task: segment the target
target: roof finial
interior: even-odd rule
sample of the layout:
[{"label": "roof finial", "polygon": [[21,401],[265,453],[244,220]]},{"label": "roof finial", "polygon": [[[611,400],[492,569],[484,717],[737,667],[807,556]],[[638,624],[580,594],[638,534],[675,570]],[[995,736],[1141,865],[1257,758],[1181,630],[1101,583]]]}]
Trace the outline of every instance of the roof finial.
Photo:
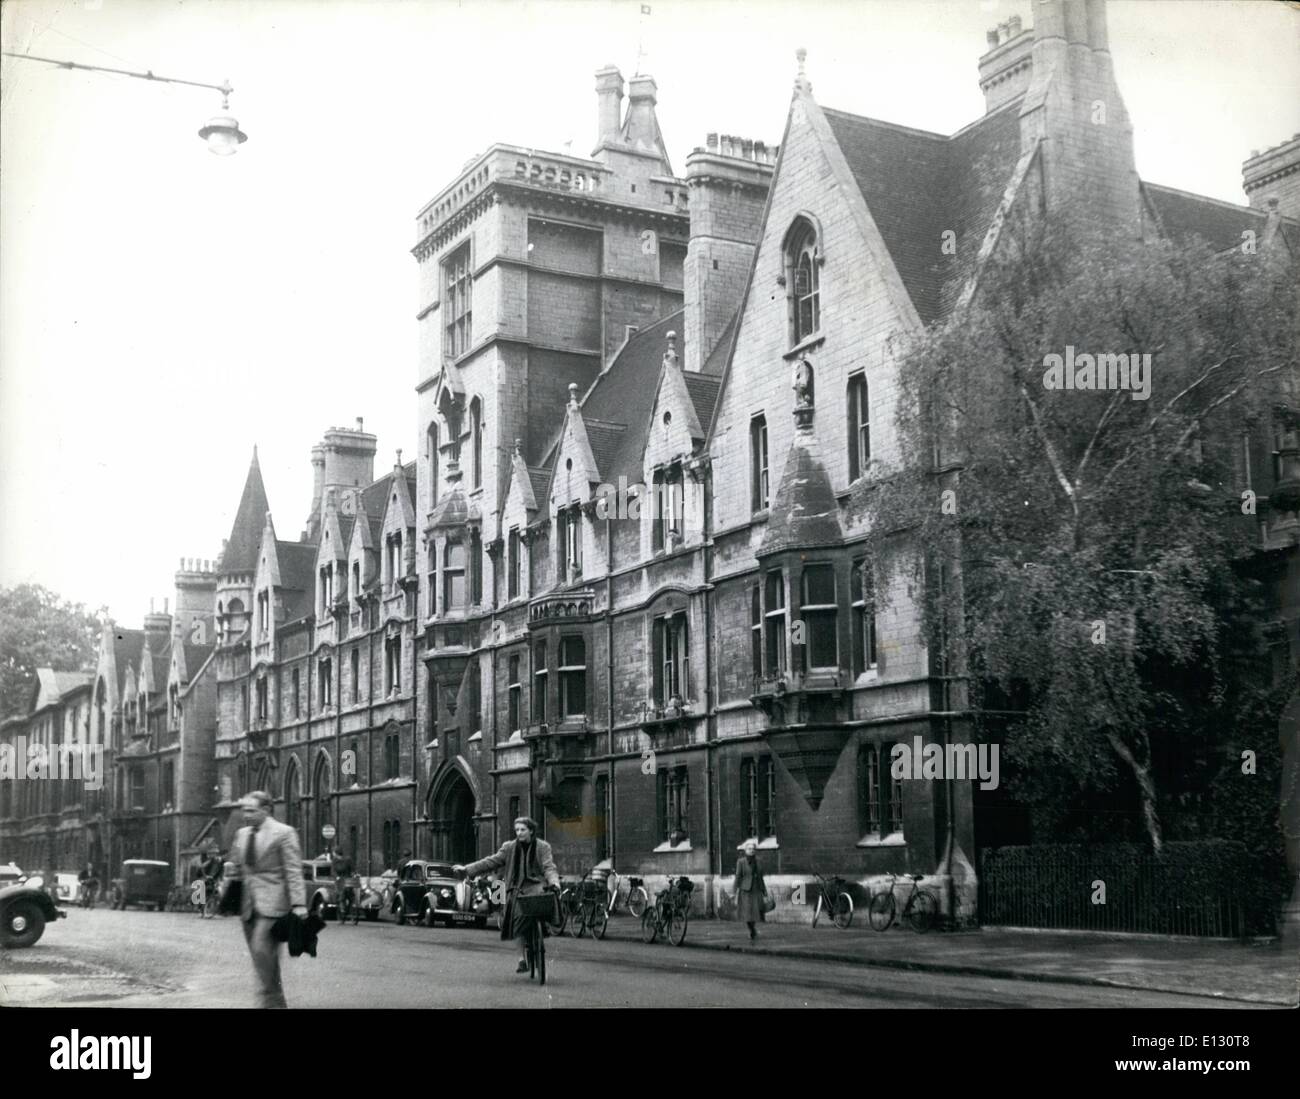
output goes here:
[{"label": "roof finial", "polygon": [[668,345],[663,357],[663,365],[675,369],[678,365],[678,356],[675,345],[677,333],[671,329],[666,335]]},{"label": "roof finial", "polygon": [[807,50],[803,47],[799,47],[796,51],[796,57],[798,65],[798,69],[795,84],[796,90],[806,93],[810,93],[812,89],[811,83],[807,78],[805,70],[805,63],[807,55]]},{"label": "roof finial", "polygon": [[517,437],[514,441],[514,452],[517,457],[522,457],[522,439]]},{"label": "roof finial", "polygon": [[578,385],[575,383],[569,383],[568,387],[569,395],[569,407],[577,408],[577,399]]}]

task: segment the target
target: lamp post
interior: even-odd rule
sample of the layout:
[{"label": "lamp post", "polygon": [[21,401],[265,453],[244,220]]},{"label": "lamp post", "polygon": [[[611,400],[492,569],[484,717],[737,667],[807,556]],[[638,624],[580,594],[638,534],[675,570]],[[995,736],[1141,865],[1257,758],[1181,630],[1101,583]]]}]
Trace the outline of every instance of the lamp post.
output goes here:
[{"label": "lamp post", "polygon": [[213,116],[206,124],[197,131],[213,154],[226,157],[237,151],[238,146],[247,140],[247,135],[240,130],[237,120],[229,113],[228,99],[233,90],[228,81],[220,85],[155,75],[152,71],[140,72],[85,64],[5,51],[0,51],[6,56],[49,64],[65,69],[114,74],[156,82],[203,88],[220,92],[222,96],[221,113]]}]

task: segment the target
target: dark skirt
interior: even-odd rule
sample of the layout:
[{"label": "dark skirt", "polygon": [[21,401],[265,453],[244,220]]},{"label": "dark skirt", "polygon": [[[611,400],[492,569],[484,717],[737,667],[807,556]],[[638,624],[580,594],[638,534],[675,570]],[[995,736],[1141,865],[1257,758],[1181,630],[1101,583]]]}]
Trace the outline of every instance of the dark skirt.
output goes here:
[{"label": "dark skirt", "polygon": [[[523,936],[529,922],[528,918],[521,915],[514,903],[515,894],[511,893],[507,899],[502,913],[501,930],[501,939],[507,941],[517,939]],[[519,891],[520,895],[532,896],[541,894],[544,890],[544,883],[528,882]],[[543,924],[544,933],[547,927]]]},{"label": "dark skirt", "polygon": [[764,889],[761,881],[756,881],[752,890],[748,891],[742,890],[737,893],[737,919],[742,922],[753,923],[764,921],[765,915],[762,908]]}]

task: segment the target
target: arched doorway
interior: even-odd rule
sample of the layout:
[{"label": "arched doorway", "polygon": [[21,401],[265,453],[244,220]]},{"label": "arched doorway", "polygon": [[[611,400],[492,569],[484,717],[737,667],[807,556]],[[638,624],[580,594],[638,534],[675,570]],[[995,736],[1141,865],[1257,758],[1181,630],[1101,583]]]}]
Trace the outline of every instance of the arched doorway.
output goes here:
[{"label": "arched doorway", "polygon": [[324,839],[322,831],[325,824],[333,824],[332,769],[328,755],[321,753],[317,761],[313,790],[313,817],[312,836],[302,838],[304,848],[314,852],[333,845],[333,841]]},{"label": "arched doorway", "polygon": [[301,788],[298,764],[296,759],[291,758],[286,768],[284,784],[285,814],[285,823],[299,831],[300,844],[302,842],[301,829],[302,825],[301,800]]},{"label": "arched doorway", "polygon": [[432,846],[431,857],[442,861],[469,862],[477,858],[477,840],[475,822],[476,801],[472,790],[463,774],[453,766],[433,787],[427,813],[430,823]]}]

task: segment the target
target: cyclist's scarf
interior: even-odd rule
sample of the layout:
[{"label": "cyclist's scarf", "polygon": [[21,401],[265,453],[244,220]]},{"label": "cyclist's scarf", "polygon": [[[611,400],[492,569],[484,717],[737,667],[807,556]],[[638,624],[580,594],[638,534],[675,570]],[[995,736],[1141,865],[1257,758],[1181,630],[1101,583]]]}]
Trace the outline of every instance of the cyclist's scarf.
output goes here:
[{"label": "cyclist's scarf", "polygon": [[535,838],[525,845],[515,840],[509,872],[508,884],[513,887],[521,886],[526,880],[545,880],[537,853],[537,842]]}]

